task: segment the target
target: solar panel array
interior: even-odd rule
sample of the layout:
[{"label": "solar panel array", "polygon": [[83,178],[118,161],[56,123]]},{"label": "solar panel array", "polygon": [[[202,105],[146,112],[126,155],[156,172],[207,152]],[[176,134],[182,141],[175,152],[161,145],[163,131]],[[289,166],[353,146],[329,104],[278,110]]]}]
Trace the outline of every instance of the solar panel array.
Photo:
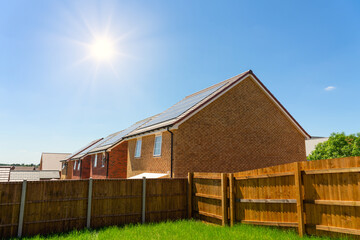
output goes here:
[{"label": "solar panel array", "polygon": [[95,140],[91,142],[85,146],[76,151],[66,158],[69,159],[70,159],[79,154],[87,148],[93,144],[95,144],[93,143],[100,140],[99,139]]},{"label": "solar panel array", "polygon": [[113,137],[104,139],[104,140],[99,142],[95,147],[90,149],[88,152],[91,152],[92,150],[96,151],[99,147],[100,148],[107,146],[110,146],[118,142],[124,137],[128,134],[130,133],[146,122],[150,120],[150,118],[146,119],[145,119],[134,124],[128,128],[119,132],[113,134]]},{"label": "solar panel array", "polygon": [[171,120],[176,118],[186,111],[194,106],[208,96],[217,90],[221,87],[226,83],[223,84],[215,87],[201,93],[189,97],[182,100],[163,112],[142,126],[141,127],[140,129],[158,124],[164,122]]},{"label": "solar panel array", "polygon": [[83,156],[88,153],[95,148],[96,148],[103,143],[103,142],[108,140],[112,138],[113,136],[114,138],[114,134],[111,134],[95,144],[88,148],[78,154],[73,157],[76,158]]}]

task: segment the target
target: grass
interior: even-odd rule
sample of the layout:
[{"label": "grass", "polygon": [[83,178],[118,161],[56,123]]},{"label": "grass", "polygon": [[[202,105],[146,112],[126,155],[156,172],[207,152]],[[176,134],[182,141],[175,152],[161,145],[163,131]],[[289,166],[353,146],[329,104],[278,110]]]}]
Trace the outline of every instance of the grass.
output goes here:
[{"label": "grass", "polygon": [[294,230],[283,230],[267,227],[263,227],[240,224],[236,225],[232,228],[228,227],[223,227],[206,224],[198,221],[181,220],[174,222],[164,222],[156,224],[136,225],[127,225],[123,227],[111,227],[95,230],[89,230],[73,231],[69,233],[58,235],[54,235],[45,237],[41,236],[37,236],[32,238],[24,238],[29,240],[52,239],[123,239],[135,240],[160,239],[168,239],[181,240],[194,239],[198,240],[205,239],[240,239],[253,240],[257,239],[272,240],[284,240],[295,239],[310,240],[324,240],[332,238],[308,237],[300,238]]}]

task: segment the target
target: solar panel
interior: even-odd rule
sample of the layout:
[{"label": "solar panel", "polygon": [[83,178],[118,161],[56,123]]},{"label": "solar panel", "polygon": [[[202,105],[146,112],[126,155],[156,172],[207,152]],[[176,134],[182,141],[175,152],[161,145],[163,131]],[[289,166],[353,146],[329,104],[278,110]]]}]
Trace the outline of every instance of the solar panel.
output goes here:
[{"label": "solar panel", "polygon": [[176,118],[189,109],[217,90],[225,84],[226,83],[223,84],[215,87],[203,92],[190,97],[186,98],[182,100],[163,112],[142,126],[140,127],[143,128],[148,127],[159,123],[171,120],[175,118]]}]

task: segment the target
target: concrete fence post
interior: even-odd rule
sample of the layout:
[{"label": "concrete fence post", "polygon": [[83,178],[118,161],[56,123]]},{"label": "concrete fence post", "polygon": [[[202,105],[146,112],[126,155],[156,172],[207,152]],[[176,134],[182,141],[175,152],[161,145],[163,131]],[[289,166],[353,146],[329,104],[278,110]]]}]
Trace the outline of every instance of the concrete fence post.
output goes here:
[{"label": "concrete fence post", "polygon": [[146,177],[143,177],[142,192],[142,221],[143,225],[145,223],[146,209]]},{"label": "concrete fence post", "polygon": [[86,226],[89,230],[91,227],[91,214],[92,198],[93,181],[93,180],[90,176],[89,181],[88,194],[87,211],[87,222]]},{"label": "concrete fence post", "polygon": [[21,199],[19,213],[18,230],[18,237],[20,238],[22,236],[23,222],[24,218],[24,214],[25,204],[26,196],[27,180],[23,180],[22,187]]}]

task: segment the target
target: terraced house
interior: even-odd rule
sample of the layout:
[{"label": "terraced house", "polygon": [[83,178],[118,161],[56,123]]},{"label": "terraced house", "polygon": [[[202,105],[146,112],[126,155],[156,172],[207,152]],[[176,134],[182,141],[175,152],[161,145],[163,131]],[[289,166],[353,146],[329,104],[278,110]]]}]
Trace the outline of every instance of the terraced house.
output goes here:
[{"label": "terraced house", "polygon": [[124,178],[135,177],[140,175],[153,176],[185,177],[188,172],[235,172],[306,160],[305,147],[305,139],[310,139],[309,135],[250,70],[212,86],[188,96],[165,111],[152,117],[143,120],[122,131],[110,135],[68,158],[68,178]]}]

